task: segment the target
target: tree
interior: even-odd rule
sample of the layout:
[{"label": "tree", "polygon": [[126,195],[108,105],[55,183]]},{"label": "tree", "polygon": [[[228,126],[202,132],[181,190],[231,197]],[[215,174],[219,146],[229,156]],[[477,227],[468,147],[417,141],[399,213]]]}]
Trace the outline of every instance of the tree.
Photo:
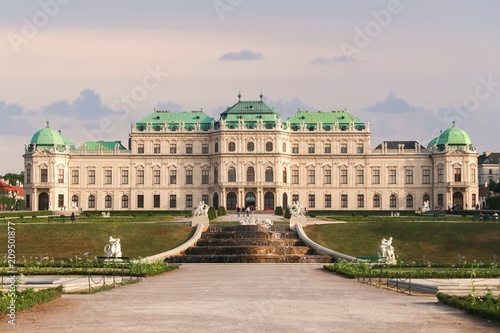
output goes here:
[{"label": "tree", "polygon": [[23,170],[20,174],[12,173],[8,173],[3,176],[3,179],[9,184],[13,186],[17,186],[18,183],[23,184],[24,184],[24,172]]}]

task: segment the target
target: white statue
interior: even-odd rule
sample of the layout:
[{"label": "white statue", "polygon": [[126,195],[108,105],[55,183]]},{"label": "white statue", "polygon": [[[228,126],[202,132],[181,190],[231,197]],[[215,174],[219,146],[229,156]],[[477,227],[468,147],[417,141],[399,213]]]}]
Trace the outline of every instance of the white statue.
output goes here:
[{"label": "white statue", "polygon": [[193,211],[192,216],[195,216],[208,217],[208,211],[210,207],[207,203],[206,205],[202,199],[199,204]]},{"label": "white statue", "polygon": [[240,226],[241,225],[259,225],[272,226],[273,224],[273,222],[269,219],[264,220],[266,221],[262,221],[258,218],[256,219],[253,217],[246,217],[239,221]]},{"label": "white statue", "polygon": [[120,240],[121,239],[117,238],[116,239],[111,236],[109,238],[108,244],[106,244],[104,248],[104,252],[106,257],[120,257],[122,256]]},{"label": "white statue", "polygon": [[378,249],[377,254],[380,257],[384,257],[386,258],[381,260],[386,263],[391,264],[395,264],[396,262],[394,250],[392,243],[393,238],[391,236],[388,240],[384,238],[382,239],[381,244]]},{"label": "white statue", "polygon": [[295,217],[304,216],[304,208],[300,203],[298,200],[296,202],[292,202],[292,204],[290,207],[291,217]]}]

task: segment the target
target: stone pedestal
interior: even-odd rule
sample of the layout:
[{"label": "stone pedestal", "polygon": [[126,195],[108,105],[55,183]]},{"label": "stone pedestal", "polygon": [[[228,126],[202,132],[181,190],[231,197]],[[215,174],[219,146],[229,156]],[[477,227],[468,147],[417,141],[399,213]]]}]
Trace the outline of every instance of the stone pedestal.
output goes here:
[{"label": "stone pedestal", "polygon": [[306,226],[307,224],[306,217],[304,216],[300,216],[296,217],[291,217],[290,220],[290,228],[294,230],[296,225],[299,224],[302,226]]},{"label": "stone pedestal", "polygon": [[209,221],[208,217],[200,216],[194,216],[192,217],[191,218],[192,226],[195,227],[199,225],[200,224],[208,226],[209,225]]}]

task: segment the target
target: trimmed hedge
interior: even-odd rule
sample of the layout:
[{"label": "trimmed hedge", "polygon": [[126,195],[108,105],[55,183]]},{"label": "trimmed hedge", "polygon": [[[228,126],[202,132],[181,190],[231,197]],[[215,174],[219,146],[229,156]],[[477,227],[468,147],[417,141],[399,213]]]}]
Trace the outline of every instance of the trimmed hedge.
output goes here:
[{"label": "trimmed hedge", "polygon": [[476,297],[472,295],[464,296],[456,296],[440,293],[436,294],[438,299],[445,304],[459,309],[464,310],[469,313],[486,319],[495,321],[500,322],[500,311],[498,310],[500,306],[500,299],[494,297],[490,294],[484,295],[486,296]]},{"label": "trimmed hedge", "polygon": [[291,218],[291,213],[289,208],[288,207],[285,211],[284,216],[284,218],[289,219]]},{"label": "trimmed hedge", "polygon": [[209,221],[215,219],[217,216],[215,210],[215,208],[211,206],[208,211],[208,217]]},{"label": "trimmed hedge", "polygon": [[226,210],[224,206],[219,206],[217,215],[220,216],[225,216],[226,214]]},{"label": "trimmed hedge", "polygon": [[[59,287],[41,290],[36,292],[31,288],[20,291],[16,291],[16,301],[15,305],[17,311],[21,311],[33,307],[38,304],[48,302],[60,297],[63,293],[63,286],[57,286]],[[10,297],[7,297],[9,293],[0,291],[0,315],[4,315],[7,314],[7,310],[8,302],[10,302]]]},{"label": "trimmed hedge", "polygon": [[283,216],[283,208],[281,206],[277,206],[275,210],[275,213],[274,214],[279,216]]}]

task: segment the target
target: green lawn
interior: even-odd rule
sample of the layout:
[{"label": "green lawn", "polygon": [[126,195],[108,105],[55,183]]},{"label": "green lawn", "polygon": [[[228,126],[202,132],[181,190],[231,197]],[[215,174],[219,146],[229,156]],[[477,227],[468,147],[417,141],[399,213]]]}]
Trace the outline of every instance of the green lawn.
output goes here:
[{"label": "green lawn", "polygon": [[383,237],[388,238],[393,236],[393,245],[397,258],[407,263],[416,262],[421,262],[424,256],[425,262],[438,263],[459,263],[459,255],[466,258],[460,261],[472,262],[475,260],[483,262],[492,262],[495,255],[499,256],[496,262],[500,261],[500,222],[485,223],[415,222],[391,222],[373,222],[345,223],[325,225],[316,225],[308,226],[304,229],[308,236],[317,243],[334,250],[352,256],[375,255]]}]

